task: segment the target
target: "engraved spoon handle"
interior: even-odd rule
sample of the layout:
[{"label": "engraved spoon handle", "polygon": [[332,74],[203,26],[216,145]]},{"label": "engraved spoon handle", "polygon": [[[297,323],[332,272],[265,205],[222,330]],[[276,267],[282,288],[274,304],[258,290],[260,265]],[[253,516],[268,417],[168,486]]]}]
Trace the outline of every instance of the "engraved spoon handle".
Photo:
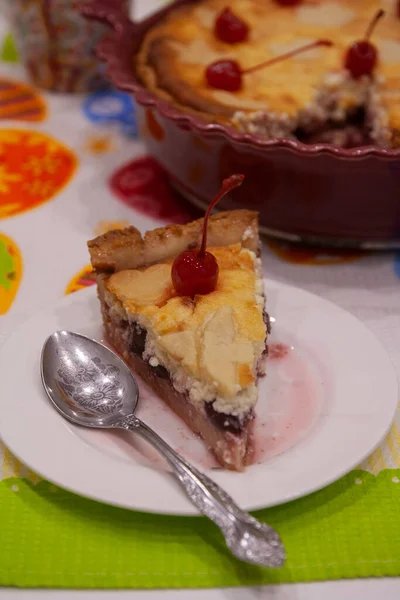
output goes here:
[{"label": "engraved spoon handle", "polygon": [[278,534],[270,527],[259,522],[248,513],[242,510],[229,495],[213,481],[194,467],[184,459],[157,434],[149,427],[132,414],[118,422],[115,426],[136,432],[150,443],[167,461],[171,467],[174,474],[183,488],[191,502],[199,509],[201,513],[215,522],[221,531],[229,548],[235,556],[242,560],[266,566],[279,566],[276,560],[262,552],[257,557],[257,552],[247,555],[242,545],[235,542],[239,529],[241,536],[252,536],[253,540],[263,546],[269,544],[271,553],[278,551],[276,540],[281,545]]}]

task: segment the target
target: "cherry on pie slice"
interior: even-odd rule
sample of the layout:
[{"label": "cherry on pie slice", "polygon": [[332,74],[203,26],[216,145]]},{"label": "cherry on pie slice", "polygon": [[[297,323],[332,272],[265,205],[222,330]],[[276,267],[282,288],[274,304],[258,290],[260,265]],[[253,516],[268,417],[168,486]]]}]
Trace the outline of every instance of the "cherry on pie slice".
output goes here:
[{"label": "cherry on pie slice", "polygon": [[201,244],[203,218],[184,225],[172,225],[147,232],[143,238],[135,227],[110,231],[88,243],[93,268],[97,275],[98,291],[106,334],[110,343],[132,368],[206,444],[223,467],[239,471],[252,462],[253,452],[252,430],[257,398],[257,380],[264,374],[268,323],[261,268],[257,213],[236,209],[211,216],[208,227],[208,249],[217,259],[219,272],[216,290],[206,295],[178,296],[172,284],[171,269],[174,258],[184,250],[196,248]]}]

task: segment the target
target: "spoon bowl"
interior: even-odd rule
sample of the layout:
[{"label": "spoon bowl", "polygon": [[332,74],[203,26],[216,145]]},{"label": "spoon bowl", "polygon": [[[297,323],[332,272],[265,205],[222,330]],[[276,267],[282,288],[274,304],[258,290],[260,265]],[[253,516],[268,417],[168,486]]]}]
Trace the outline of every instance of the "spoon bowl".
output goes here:
[{"label": "spoon bowl", "polygon": [[74,424],[94,428],[109,428],[122,417],[133,414],[137,407],[139,392],[136,381],[129,369],[115,353],[105,346],[83,335],[64,331],[57,331],[48,338],[43,347],[41,361],[41,374],[44,387],[55,408],[66,418]]}]

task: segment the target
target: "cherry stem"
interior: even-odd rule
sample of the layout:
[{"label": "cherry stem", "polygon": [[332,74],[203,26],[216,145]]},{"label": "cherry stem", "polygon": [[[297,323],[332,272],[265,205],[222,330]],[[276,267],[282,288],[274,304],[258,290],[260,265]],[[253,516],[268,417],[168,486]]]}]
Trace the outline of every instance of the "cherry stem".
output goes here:
[{"label": "cherry stem", "polygon": [[381,9],[379,10],[378,10],[375,16],[368,27],[365,36],[365,40],[368,42],[377,24],[380,20],[385,14],[385,10]]},{"label": "cherry stem", "polygon": [[220,199],[228,193],[237,187],[241,185],[244,179],[244,174],[235,174],[223,180],[221,189],[220,191],[209,205],[204,218],[203,227],[203,232],[202,243],[198,255],[199,258],[204,258],[206,250],[207,236],[208,223],[209,217],[213,209]]},{"label": "cherry stem", "polygon": [[329,47],[334,44],[329,40],[321,39],[281,55],[272,59],[266,61],[253,67],[248,68],[241,71],[242,74],[245,74],[256,71],[265,67],[295,56],[301,53],[321,46],[325,46]]}]

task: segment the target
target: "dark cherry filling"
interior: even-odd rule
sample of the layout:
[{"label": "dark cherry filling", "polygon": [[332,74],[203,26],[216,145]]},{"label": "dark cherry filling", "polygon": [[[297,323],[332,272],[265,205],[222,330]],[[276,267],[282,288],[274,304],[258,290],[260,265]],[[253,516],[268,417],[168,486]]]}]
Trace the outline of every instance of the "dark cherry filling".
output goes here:
[{"label": "dark cherry filling", "polygon": [[267,313],[265,309],[263,311],[263,320],[266,326],[267,333],[270,334],[271,332],[271,323],[269,314]]},{"label": "dark cherry filling", "polygon": [[269,314],[267,313],[265,309],[263,311],[263,320],[266,327],[267,334],[265,338],[265,347],[262,354],[263,358],[268,357],[268,347],[267,340],[268,336],[271,332],[271,323]]},{"label": "dark cherry filling", "polygon": [[236,434],[240,434],[243,428],[246,423],[254,418],[254,413],[252,409],[247,412],[244,416],[240,418],[236,416],[218,412],[213,408],[213,402],[205,402],[205,408],[207,415],[212,422],[216,426],[220,429],[226,431]]},{"label": "dark cherry filling", "polygon": [[129,351],[136,355],[138,355],[141,357],[145,349],[145,344],[147,335],[145,330],[136,323],[132,323],[130,326],[129,339]]},{"label": "dark cherry filling", "polygon": [[[147,335],[145,330],[136,323],[132,323],[130,326],[129,339],[129,351],[141,358],[145,349],[145,344]],[[153,371],[156,376],[162,379],[170,379],[169,373],[166,368],[161,365],[154,366],[150,365]]]},{"label": "dark cherry filling", "polygon": [[370,129],[368,125],[366,112],[363,107],[359,107],[349,114],[343,123],[336,123],[329,120],[320,127],[315,128],[311,128],[307,131],[303,129],[299,128],[294,132],[297,139],[305,143],[332,143],[337,145],[340,138],[340,145],[345,148],[352,148],[371,144]]},{"label": "dark cherry filling", "polygon": [[167,369],[161,365],[155,366],[150,365],[153,371],[156,376],[162,379],[170,379],[170,377],[169,373]]}]

